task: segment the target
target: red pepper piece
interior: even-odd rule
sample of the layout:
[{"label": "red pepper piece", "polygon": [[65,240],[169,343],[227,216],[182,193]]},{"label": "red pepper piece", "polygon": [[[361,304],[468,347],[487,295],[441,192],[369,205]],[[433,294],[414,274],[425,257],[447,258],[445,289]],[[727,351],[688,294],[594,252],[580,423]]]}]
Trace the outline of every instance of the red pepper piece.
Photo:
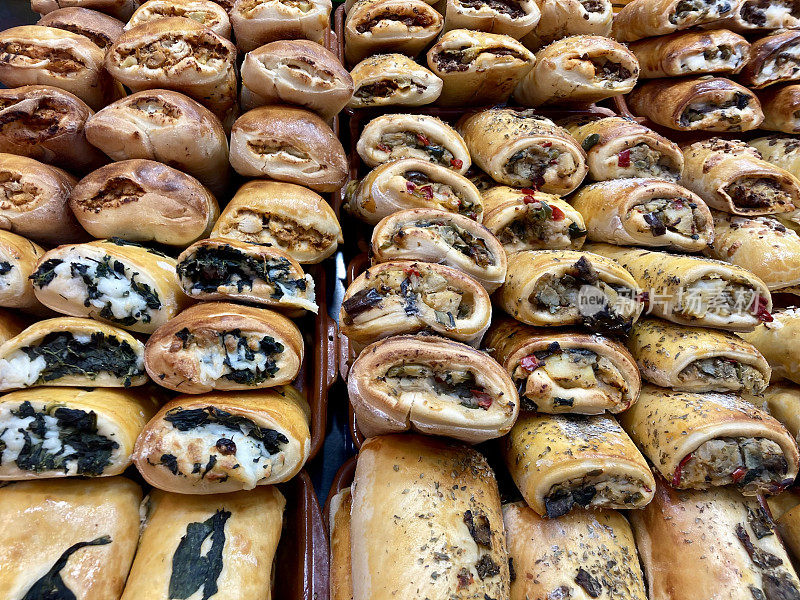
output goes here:
[{"label": "red pepper piece", "polygon": [[480,390],[474,389],[469,390],[473,395],[477,401],[478,406],[486,411],[492,405],[493,401],[492,397],[487,393]]},{"label": "red pepper piece", "polygon": [[558,222],[559,221],[563,220],[565,217],[565,213],[559,208],[555,206],[551,205],[550,207],[552,211],[552,216],[553,220]]},{"label": "red pepper piece", "polygon": [[382,143],[377,144],[377,146],[378,149],[384,152],[389,153],[391,152],[391,149],[389,147]]},{"label": "red pepper piece", "polygon": [[526,195],[531,195],[535,194],[537,190],[532,188],[521,188],[520,192]]},{"label": "red pepper piece", "polygon": [[450,164],[453,168],[457,169],[461,169],[463,166],[463,162],[462,160],[454,158],[450,160]]},{"label": "red pepper piece", "polygon": [[750,310],[758,317],[759,321],[769,323],[774,321],[774,319],[767,309],[768,302],[766,298],[758,294],[754,300]]},{"label": "red pepper piece", "polygon": [[428,138],[422,133],[417,132],[416,135],[417,138],[420,143],[425,146],[430,146],[430,142]]},{"label": "red pepper piece", "polygon": [[409,277],[411,276],[415,276],[419,277],[420,276],[420,272],[419,271],[416,267],[412,266],[404,269],[404,274]]},{"label": "red pepper piece", "polygon": [[426,185],[420,188],[420,190],[426,199],[432,199],[433,197],[433,193],[432,188],[430,185]]},{"label": "red pepper piece", "polygon": [[542,142],[542,147],[547,148],[548,148],[552,146],[552,142],[544,142],[543,144]]},{"label": "red pepper piece", "polygon": [[625,149],[618,154],[618,167],[626,168],[630,166],[630,149]]},{"label": "red pepper piece", "polygon": [[747,469],[743,467],[738,467],[732,474],[731,476],[734,483],[739,483],[744,477],[747,473]]},{"label": "red pepper piece", "polygon": [[406,189],[408,192],[412,192],[415,191],[416,187],[416,184],[412,182],[408,181],[406,183]]},{"label": "red pepper piece", "polygon": [[672,486],[677,488],[680,483],[682,475],[682,470],[685,465],[692,457],[692,453],[690,453],[681,460],[678,466],[675,471],[672,481]]},{"label": "red pepper piece", "polygon": [[523,203],[527,205],[528,204],[530,204],[538,202],[533,195],[527,195],[523,197]]},{"label": "red pepper piece", "polygon": [[529,355],[521,359],[520,364],[521,367],[526,370],[532,372],[537,369],[544,365],[544,363],[540,361],[533,355]]}]

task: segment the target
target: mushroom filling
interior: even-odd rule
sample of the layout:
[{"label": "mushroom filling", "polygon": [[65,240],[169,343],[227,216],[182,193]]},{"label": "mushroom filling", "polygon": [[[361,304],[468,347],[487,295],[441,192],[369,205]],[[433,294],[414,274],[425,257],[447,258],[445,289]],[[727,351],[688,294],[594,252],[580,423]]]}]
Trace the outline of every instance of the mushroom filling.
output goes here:
[{"label": "mushroom filling", "polygon": [[127,46],[118,48],[117,53],[121,59],[120,66],[124,68],[139,66],[149,69],[168,69],[176,66],[184,61],[190,61],[200,65],[204,65],[219,68],[229,55],[228,49],[211,35],[200,34],[199,36],[185,35],[169,35],[138,47]]},{"label": "mushroom filling", "polygon": [[0,171],[0,210],[23,210],[40,200],[41,190],[34,184],[24,180],[20,174],[7,171]]},{"label": "mushroom filling", "polygon": [[784,27],[791,24],[791,18],[797,16],[794,3],[790,1],[770,0],[750,0],[744,2],[739,10],[741,18],[746,22],[756,27],[770,29],[774,29]]},{"label": "mushroom filling", "polygon": [[15,274],[13,273],[14,267],[10,261],[2,260],[6,256],[2,253],[0,253],[0,291],[4,291],[10,287],[15,278]]},{"label": "mushroom filling", "polygon": [[0,63],[23,67],[42,67],[53,73],[68,77],[75,75],[86,66],[78,57],[66,50],[28,43],[16,41],[4,43],[0,49]]},{"label": "mushroom filling", "polygon": [[220,233],[238,240],[269,246],[275,246],[290,252],[296,250],[302,250],[310,248],[318,252],[328,249],[336,240],[336,234],[323,232],[315,228],[305,226],[293,219],[280,215],[269,213],[260,213],[247,209],[243,209],[236,212],[235,221],[228,226],[221,228]]},{"label": "mushroom filling", "polygon": [[696,240],[700,237],[698,233],[705,225],[704,217],[697,209],[697,204],[686,198],[678,198],[654,198],[633,206],[628,213],[630,217],[640,217],[643,222],[640,228],[641,232],[648,232],[655,237],[666,235],[667,231]]},{"label": "mushroom filling", "polygon": [[632,177],[653,177],[676,181],[680,177],[680,173],[677,169],[671,157],[663,154],[643,141],[632,147],[624,149],[617,154],[617,165],[625,176]]},{"label": "mushroom filling", "polygon": [[506,247],[511,250],[550,248],[568,248],[572,246],[573,240],[585,237],[586,231],[564,214],[559,208],[538,199],[530,203],[526,202],[523,210],[515,212],[513,220],[499,230],[496,235],[499,241]]},{"label": "mushroom filling", "polygon": [[671,24],[676,25],[681,29],[702,22],[707,22],[725,16],[734,7],[729,0],[683,0],[677,4],[673,13],[668,17]]},{"label": "mushroom filling", "polygon": [[606,11],[606,3],[602,0],[582,0],[581,4],[587,13],[600,13]]},{"label": "mushroom filling", "polygon": [[722,317],[739,316],[754,316],[755,301],[759,300],[759,292],[748,284],[725,280],[714,274],[704,276],[689,285],[678,296],[674,312],[684,317],[703,317],[709,315],[718,315]]},{"label": "mushroom filling", "polygon": [[552,179],[568,177],[575,173],[578,167],[571,153],[562,151],[547,142],[541,145],[535,144],[518,151],[512,155],[504,165],[504,170],[511,175],[538,187],[544,186],[548,179]]},{"label": "mushroom filling", "polygon": [[[433,143],[423,132],[400,131],[382,134],[376,148],[381,151],[391,155],[392,159],[407,156],[421,158],[440,165],[448,167],[454,166],[455,158],[451,151],[443,146]],[[396,155],[395,150],[400,150]]]},{"label": "mushroom filling", "polygon": [[445,183],[432,181],[428,175],[420,171],[411,170],[402,174],[405,184],[405,189],[401,189],[401,193],[408,194],[421,201],[424,206],[435,205],[447,211],[464,215],[472,219],[476,219],[483,209],[480,204],[476,204],[468,199],[465,194],[459,192],[450,185]]},{"label": "mushroom filling", "polygon": [[741,176],[725,187],[725,191],[733,201],[736,206],[742,208],[760,208],[783,205],[792,204],[793,198],[781,185],[778,181],[764,177],[750,176]]},{"label": "mushroom filling", "polygon": [[780,51],[773,54],[768,60],[764,61],[755,78],[756,83],[760,84],[768,81],[792,78],[800,71],[800,43],[785,46]]},{"label": "mushroom filling", "polygon": [[381,246],[381,251],[392,247],[401,248],[405,247],[405,238],[414,230],[422,230],[431,235],[435,239],[443,241],[448,247],[452,248],[467,257],[478,267],[485,267],[496,264],[496,258],[487,247],[484,240],[473,235],[465,229],[455,224],[439,220],[423,220],[399,224],[395,231]]},{"label": "mushroom filling", "polygon": [[244,489],[253,489],[259,482],[272,476],[274,471],[285,469],[284,446],[289,443],[289,438],[280,431],[260,426],[250,419],[210,406],[193,409],[174,408],[166,413],[158,445],[154,450],[154,454],[161,453],[157,463],[147,459],[150,464],[160,464],[169,470],[173,475],[216,483],[232,480],[241,484]]},{"label": "mushroom filling", "polygon": [[685,367],[679,374],[679,380],[685,382],[706,384],[711,383],[717,386],[724,387],[726,391],[743,392],[753,395],[760,395],[766,390],[768,382],[764,380],[762,373],[752,366],[734,360],[721,357],[712,357],[694,361]]},{"label": "mushroom filling", "polygon": [[398,8],[392,8],[374,16],[370,19],[357,25],[355,30],[359,33],[367,33],[373,29],[387,26],[391,23],[401,23],[411,30],[433,26],[434,19],[429,14],[418,12],[415,9],[412,14],[400,14],[394,11]]},{"label": "mushroom filling", "polygon": [[680,70],[686,72],[731,70],[739,67],[743,61],[744,57],[739,47],[733,47],[727,44],[722,44],[715,47],[707,48],[702,52],[692,53],[683,57],[680,63]]},{"label": "mushroom filling", "polygon": [[291,163],[297,164],[312,161],[311,156],[305,151],[289,143],[281,142],[274,140],[270,140],[251,139],[247,141],[247,147],[254,153],[258,155]]},{"label": "mushroom filling", "polygon": [[434,55],[433,59],[440,70],[444,72],[465,71],[470,68],[470,64],[483,54],[489,54],[493,56],[509,56],[521,61],[527,61],[526,57],[516,50],[509,48],[500,46],[496,47],[478,46],[467,46],[463,48],[443,50]]},{"label": "mushroom filling", "polygon": [[683,459],[674,474],[673,486],[700,488],[733,484],[743,491],[750,492],[774,492],[779,489],[788,471],[787,462],[779,445],[774,441],[763,438],[741,437],[736,438],[726,437],[706,441]]},{"label": "mushroom filling", "polygon": [[[69,107],[63,103],[51,98],[45,98],[34,100],[20,98],[4,103],[0,102],[0,130],[6,136],[17,142],[35,143],[49,140],[55,135],[61,133],[64,129],[72,126]],[[28,107],[29,102],[35,103],[35,107]]]},{"label": "mushroom filling", "polygon": [[476,10],[488,9],[507,16],[513,19],[518,19],[523,17],[527,14],[523,9],[520,2],[513,0],[458,0],[458,3],[464,7]]},{"label": "mushroom filling", "polygon": [[643,482],[621,475],[606,475],[602,469],[596,469],[581,477],[572,479],[553,485],[544,499],[545,507],[548,519],[563,516],[569,512],[576,506],[584,508],[591,507],[596,508],[634,506],[644,499],[643,491],[650,492]]},{"label": "mushroom filling", "polygon": [[99,476],[111,462],[112,455],[116,455],[119,444],[111,439],[116,434],[107,427],[99,426],[96,412],[56,406],[35,410],[27,400],[15,409],[8,405],[0,405],[0,466],[8,466],[13,462],[19,470],[37,473],[59,471],[67,475]]},{"label": "mushroom filling", "polygon": [[383,79],[374,83],[359,86],[354,93],[354,97],[364,100],[368,100],[372,98],[388,98],[395,95],[401,96],[415,93],[422,94],[427,88],[423,85],[418,83],[409,78],[403,77],[396,77],[391,79]]},{"label": "mushroom filling", "polygon": [[400,397],[406,394],[421,394],[431,396],[438,400],[455,401],[460,405],[469,409],[489,410],[494,401],[493,396],[485,391],[485,388],[477,383],[475,373],[470,370],[445,369],[437,369],[429,365],[409,363],[390,367],[385,374],[376,378],[392,397]]},{"label": "mushroom filling", "polygon": [[742,118],[750,103],[752,96],[739,92],[734,92],[729,100],[718,102],[711,102],[700,100],[689,104],[684,110],[680,117],[680,125],[686,127],[691,126],[695,127],[706,118],[712,120],[716,118],[727,122],[736,127],[742,122]]},{"label": "mushroom filling", "polygon": [[587,57],[595,69],[595,78],[606,83],[606,87],[614,87],[614,84],[628,80],[632,74],[630,70],[626,68],[621,64],[605,57]]}]

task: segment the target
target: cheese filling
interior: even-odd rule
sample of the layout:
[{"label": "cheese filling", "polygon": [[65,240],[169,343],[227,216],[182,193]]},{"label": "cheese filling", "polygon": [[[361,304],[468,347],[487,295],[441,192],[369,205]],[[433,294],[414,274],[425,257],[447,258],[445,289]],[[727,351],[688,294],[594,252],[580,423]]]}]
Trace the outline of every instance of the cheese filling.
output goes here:
[{"label": "cheese filling", "polygon": [[565,515],[575,507],[590,508],[615,508],[626,507],[633,508],[645,498],[643,492],[651,492],[643,482],[623,475],[609,475],[604,473],[603,469],[596,469],[581,477],[572,479],[553,485],[544,499],[546,512],[549,519]]},{"label": "cheese filling", "polygon": [[639,143],[632,147],[624,149],[616,155],[616,165],[619,170],[619,177],[653,177],[675,181],[680,177],[680,173],[677,169],[671,157],[663,154],[646,143]]},{"label": "cheese filling", "polygon": [[323,251],[329,248],[336,240],[336,234],[321,231],[313,227],[308,227],[293,219],[272,213],[261,213],[248,209],[244,209],[237,212],[233,221],[219,231],[226,236],[251,243],[278,247],[288,252],[313,250],[318,251]]},{"label": "cheese filling", "polygon": [[769,81],[793,78],[800,70],[800,43],[785,47],[779,52],[776,53],[763,63],[761,68],[754,78],[757,84],[762,84]]},{"label": "cheese filling", "polygon": [[574,158],[571,153],[562,151],[552,145],[538,145],[534,144],[513,154],[504,165],[504,170],[510,175],[524,181],[526,185],[532,185],[539,188],[550,182],[572,176],[578,168]]},{"label": "cheese filling", "polygon": [[764,380],[762,373],[752,366],[734,360],[721,357],[712,357],[694,361],[685,367],[678,375],[680,381],[691,383],[713,384],[716,388],[725,388],[718,391],[744,392],[751,395],[760,395],[766,390],[768,382]]},{"label": "cheese filling", "polygon": [[742,63],[744,58],[740,47],[732,47],[726,44],[721,45],[706,49],[702,52],[693,53],[685,55],[681,60],[679,64],[680,71],[688,73],[699,72],[705,72],[732,71],[738,68]]},{"label": "cheese filling", "polygon": [[683,0],[676,5],[674,12],[669,17],[669,21],[679,29],[684,29],[693,25],[707,22],[715,20],[724,16],[732,10],[733,4],[728,0]]},{"label": "cheese filling", "polygon": [[0,293],[10,288],[14,282],[18,277],[15,272],[14,266],[9,260],[3,260],[7,256],[0,252]]},{"label": "cheese filling", "polygon": [[69,51],[20,41],[11,41],[0,46],[0,63],[25,68],[42,68],[67,78],[76,77],[78,73],[86,67],[85,63],[76,55]]},{"label": "cheese filling", "polygon": [[705,125],[706,121],[726,121],[730,125],[729,130],[737,130],[743,121],[743,117],[753,112],[749,106],[752,96],[739,92],[733,92],[728,100],[717,102],[710,102],[702,100],[690,103],[680,116],[680,125],[684,127],[701,128]]},{"label": "cheese filling", "polygon": [[729,281],[721,278],[716,273],[701,278],[687,286],[678,299],[675,310],[676,313],[685,317],[703,317],[710,314],[725,317],[735,315],[752,317],[753,313],[752,308],[759,294],[755,289],[746,284]]},{"label": "cheese filling", "polygon": [[696,240],[700,237],[698,231],[702,230],[705,224],[705,219],[695,203],[686,198],[654,198],[636,205],[629,210],[629,216],[637,218],[639,232],[643,233],[647,232],[656,237],[662,236],[669,232]]},{"label": "cheese filling", "polygon": [[476,220],[483,210],[482,206],[469,200],[466,195],[448,184],[432,180],[428,175],[420,171],[410,170],[402,173],[402,180],[404,187],[400,189],[400,194],[412,196],[413,204],[428,207],[440,208],[447,211],[465,215]]},{"label": "cheese filling", "polygon": [[758,28],[771,29],[776,29],[789,26],[796,24],[796,19],[793,14],[794,10],[794,5],[792,1],[770,0],[750,0],[743,2],[739,11],[741,16],[744,21]]}]

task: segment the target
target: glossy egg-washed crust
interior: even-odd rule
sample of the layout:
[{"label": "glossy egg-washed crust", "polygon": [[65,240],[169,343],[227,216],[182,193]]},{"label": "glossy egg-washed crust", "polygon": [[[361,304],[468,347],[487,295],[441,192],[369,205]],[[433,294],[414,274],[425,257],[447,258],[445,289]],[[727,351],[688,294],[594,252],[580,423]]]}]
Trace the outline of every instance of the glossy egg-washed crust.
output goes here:
[{"label": "glossy egg-washed crust", "polygon": [[336,493],[330,500],[330,512],[328,516],[330,527],[329,531],[330,549],[330,568],[329,575],[330,579],[329,594],[330,600],[353,600],[351,548],[351,515],[352,499],[351,488],[347,487]]},{"label": "glossy egg-washed crust", "polygon": [[770,497],[766,500],[775,523],[775,527],[780,535],[782,541],[786,545],[793,556],[800,556],[800,507],[800,497],[795,490],[788,490],[776,496]]},{"label": "glossy egg-washed crust", "polygon": [[[548,349],[553,343],[557,343],[560,349],[586,349],[606,358],[617,368],[628,387],[623,393],[621,402],[617,404],[605,403],[581,403],[565,407],[558,407],[551,401],[545,405],[543,396],[535,395],[528,400],[535,402],[537,411],[547,413],[599,414],[607,410],[612,413],[618,413],[627,409],[637,400],[641,384],[641,379],[633,358],[623,345],[607,337],[575,330],[563,330],[556,332],[546,328],[536,328],[520,323],[512,318],[497,318],[486,335],[483,344],[491,355],[512,375],[519,366],[522,359]],[[542,395],[552,390],[542,390]]]},{"label": "glossy egg-washed crust", "polygon": [[606,415],[555,415],[527,413],[520,416],[510,433],[504,440],[503,453],[505,464],[527,504],[539,515],[546,515],[545,499],[554,485],[585,476],[597,470],[607,477],[625,477],[639,486],[640,499],[632,504],[605,504],[604,508],[640,508],[649,502],[655,488],[655,481],[644,457],[614,418]]},{"label": "glossy egg-washed crust", "polygon": [[[429,70],[403,54],[391,53],[367,57],[354,66],[350,73],[354,84],[354,93],[346,106],[353,108],[384,106],[419,106],[433,103],[442,92],[442,80]],[[376,85],[380,93],[359,93],[364,88]],[[404,83],[408,79],[412,85],[407,89]],[[383,83],[389,84],[384,91]]]},{"label": "glossy egg-washed crust", "polygon": [[[538,0],[537,4],[541,12],[541,17],[535,28],[520,40],[530,49],[535,50],[556,40],[575,35],[587,35],[610,36],[612,23],[612,4],[610,0],[599,0],[593,5],[583,3],[579,0]],[[593,10],[587,10],[587,6],[591,6]]]},{"label": "glossy egg-washed crust", "polygon": [[775,383],[769,386],[764,394],[764,404],[769,413],[784,425],[791,434],[797,439],[800,432],[800,387],[784,381]]},{"label": "glossy egg-washed crust", "polygon": [[[347,381],[350,400],[356,415],[361,432],[368,437],[411,430],[433,435],[442,435],[472,443],[476,443],[503,436],[511,429],[519,410],[518,396],[513,382],[504,369],[486,354],[468,346],[435,336],[420,335],[416,336],[397,336],[373,344],[365,348],[353,364]],[[461,405],[459,398],[453,396],[444,401],[416,398],[417,393],[408,394],[411,400],[388,394],[384,382],[388,370],[393,367],[407,364],[424,365],[440,373],[455,369],[469,371],[474,375],[476,385],[491,398],[489,408],[469,408]]]},{"label": "glossy egg-washed crust", "polygon": [[564,195],[574,191],[580,184],[588,172],[585,152],[569,133],[546,118],[527,111],[519,112],[505,107],[464,115],[457,124],[457,128],[463,137],[476,165],[489,174],[497,182],[515,186],[528,187],[536,182],[507,172],[505,167],[511,157],[518,152],[534,146],[540,146],[571,155],[575,168],[572,172],[559,175],[556,169],[547,168],[543,176],[544,182],[537,186],[542,192]]},{"label": "glossy egg-washed crust", "polygon": [[[681,0],[634,0],[627,4],[614,16],[612,32],[612,36],[620,42],[629,42],[651,37],[660,36],[674,32],[680,29],[686,29],[715,20],[719,17],[709,17],[703,13],[699,16],[679,24],[671,22],[670,17],[680,10]],[[729,12],[734,8],[735,4],[730,2]]]},{"label": "glossy egg-washed crust", "polygon": [[513,6],[523,14],[513,15],[503,10],[507,5],[495,6],[488,2],[472,3],[463,3],[458,0],[445,0],[443,13],[445,17],[444,28],[445,32],[458,29],[486,32],[508,36],[515,39],[520,39],[531,31],[540,20],[541,14],[536,0],[523,0]]},{"label": "glossy egg-washed crust", "polygon": [[127,21],[131,16],[137,7],[141,4],[141,0],[31,0],[31,9],[40,14],[47,14],[58,9],[68,7],[82,7],[98,11],[107,14],[123,21]]},{"label": "glossy egg-washed crust", "polygon": [[760,129],[790,133],[800,133],[800,119],[797,115],[800,110],[800,85],[795,84],[768,88],[759,92],[758,95],[765,117]]},{"label": "glossy egg-washed crust", "polygon": [[39,260],[45,253],[44,249],[30,240],[5,230],[0,230],[0,261],[9,263],[12,269],[9,273],[13,277],[5,279],[5,285],[0,292],[0,306],[17,309],[37,314],[43,314],[48,311],[36,298],[32,283],[29,278],[34,271]]},{"label": "glossy egg-washed crust", "polygon": [[285,39],[308,39],[320,44],[324,42],[325,30],[329,26],[332,6],[331,0],[309,0],[310,6],[272,0],[252,2],[245,0],[236,0],[229,12],[230,19],[235,35],[238,48],[243,52],[249,52],[269,42]]},{"label": "glossy egg-washed crust", "polygon": [[86,36],[99,47],[104,50],[112,44],[122,33],[125,24],[120,20],[109,15],[87,8],[77,6],[58,9],[42,16],[36,24],[42,26],[53,27]]},{"label": "glossy egg-washed crust", "polygon": [[[168,412],[175,409],[188,410],[212,407],[252,421],[259,427],[277,430],[288,438],[289,442],[282,445],[280,452],[282,458],[268,478],[258,481],[257,487],[287,481],[296,475],[306,462],[310,450],[309,407],[304,397],[293,386],[285,385],[276,388],[234,393],[216,392],[193,396],[180,395],[166,404],[147,424],[137,440],[132,457],[134,463],[144,479],[153,486],[166,491],[184,494],[218,494],[243,490],[242,483],[233,479],[190,472],[191,468],[174,474],[160,462],[163,453],[170,453],[171,447],[162,440],[164,433],[172,431],[172,426],[164,418]],[[197,454],[178,456],[179,464],[197,462],[206,465],[209,455],[216,456],[224,472],[230,471],[238,459],[219,453],[215,446],[210,446],[203,440],[192,444],[191,449]],[[178,434],[187,437],[194,436],[192,429]]]},{"label": "glossy egg-washed crust", "polygon": [[612,510],[593,511],[577,510],[556,519],[544,519],[521,501],[502,506],[509,557],[513,563],[516,576],[512,582],[510,600],[528,600],[551,597],[560,591],[568,594],[561,597],[577,600],[624,598],[628,600],[647,600],[631,527],[622,514]]},{"label": "glossy egg-washed crust", "polygon": [[773,370],[773,378],[786,378],[800,385],[800,362],[797,357],[800,356],[800,309],[794,308],[788,308],[772,313],[773,321],[769,323],[763,323],[750,333],[742,333],[741,336],[747,341],[755,346],[766,358]]},{"label": "glossy egg-washed crust", "polygon": [[[154,415],[160,404],[159,398],[142,389],[133,390],[65,387],[38,387],[8,393],[0,397],[0,406],[6,406],[13,410],[19,410],[19,406],[28,401],[35,411],[49,413],[57,408],[63,408],[95,414],[99,425],[106,431],[114,432],[110,439],[119,445],[109,457],[109,464],[104,467],[99,475],[103,477],[121,474],[131,463],[131,455],[136,439],[149,419]],[[23,470],[14,463],[8,462],[0,467],[0,480],[20,480],[42,478],[62,478],[68,476],[63,469]]]},{"label": "glossy egg-washed crust", "polygon": [[[0,595],[7,600],[20,600],[32,591],[32,598],[44,598],[46,593],[54,589],[55,580],[63,584],[67,594],[59,597],[76,597],[82,600],[104,600],[120,597],[139,541],[139,506],[142,499],[141,487],[122,476],[87,482],[78,478],[19,482],[0,488],[0,526],[4,533],[4,542],[0,547]],[[49,573],[66,554],[66,563],[57,573]],[[77,544],[84,544],[88,542],[96,544],[73,548]],[[109,543],[104,543],[104,535],[111,539]]]},{"label": "glossy egg-washed crust", "polygon": [[366,441],[360,450],[352,492],[352,567],[354,600],[392,600],[402,598],[421,598],[461,600],[479,600],[509,598],[509,570],[499,495],[494,473],[482,455],[473,449],[434,438],[405,434],[383,436]]},{"label": "glossy egg-washed crust", "polygon": [[148,0],[133,13],[125,27],[126,30],[153,20],[172,17],[188,17],[200,23],[222,37],[230,39],[231,33],[231,26],[227,11],[217,3],[209,0]]},{"label": "glossy egg-washed crust", "polygon": [[764,160],[793,174],[796,176],[800,175],[800,140],[794,137],[786,135],[773,134],[768,136],[749,140],[748,144],[756,149],[760,154]]},{"label": "glossy egg-washed crust", "polygon": [[752,42],[751,49],[751,57],[739,75],[739,80],[745,85],[752,89],[759,89],[778,82],[797,79],[796,71],[790,70],[791,74],[785,77],[779,77],[761,76],[761,71],[768,62],[776,59],[782,52],[793,49],[800,41],[800,31],[792,29],[765,36]]}]

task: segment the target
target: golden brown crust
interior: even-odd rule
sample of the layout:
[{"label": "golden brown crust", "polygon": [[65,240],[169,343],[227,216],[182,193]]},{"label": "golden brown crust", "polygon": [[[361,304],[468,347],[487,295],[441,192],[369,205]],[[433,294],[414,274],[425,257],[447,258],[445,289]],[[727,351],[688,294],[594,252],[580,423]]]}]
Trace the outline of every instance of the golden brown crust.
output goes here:
[{"label": "golden brown crust", "polygon": [[329,577],[330,581],[329,594],[330,600],[353,600],[352,568],[351,559],[351,515],[352,499],[351,488],[345,488],[337,493],[331,498],[329,519],[330,523],[330,568]]},{"label": "golden brown crust", "polygon": [[[445,18],[444,31],[448,32],[456,29],[480,31],[508,36],[515,39],[519,39],[526,35],[539,23],[541,14],[536,0],[524,0],[512,6],[495,5],[489,2],[461,2],[461,0],[447,0],[443,5]],[[441,5],[435,3],[438,9]]]},{"label": "golden brown crust", "polygon": [[698,7],[692,6],[687,10],[680,0],[634,0],[626,4],[614,17],[612,33],[614,38],[621,42],[629,42],[649,37],[660,36],[699,25],[712,22],[722,17],[728,16],[736,5],[730,2],[711,2],[709,6]]},{"label": "golden brown crust", "polygon": [[139,5],[142,0],[31,0],[31,9],[40,14],[46,14],[62,8],[79,7],[95,10],[109,15],[123,21],[127,21]]},{"label": "golden brown crust", "polygon": [[590,3],[577,0],[536,0],[541,12],[541,17],[535,28],[521,40],[525,46],[534,51],[556,40],[575,35],[593,35],[610,37],[613,14],[611,0],[600,0]]},{"label": "golden brown crust", "polygon": [[754,345],[766,358],[772,368],[775,378],[786,378],[800,385],[800,362],[797,358],[800,347],[800,309],[794,308],[788,308],[772,312],[772,321],[763,323],[750,333],[740,334],[744,339]]},{"label": "golden brown crust", "polygon": [[797,79],[796,59],[778,60],[782,54],[789,57],[796,55],[797,47],[800,42],[800,31],[788,30],[764,37],[753,42],[751,48],[751,59],[742,70],[739,77],[742,84],[752,89],[759,89],[779,82]]},{"label": "golden brown crust", "polygon": [[357,108],[375,106],[422,106],[436,101],[442,90],[442,80],[432,72],[405,55],[393,53],[367,57],[352,68],[351,73],[354,84],[354,94],[347,104],[351,108]]},{"label": "golden brown crust", "polygon": [[800,114],[800,84],[771,87],[758,93],[758,97],[765,117],[760,129],[790,133],[800,133],[800,118],[796,115]]},{"label": "golden brown crust", "polygon": [[0,306],[41,314],[47,313],[47,309],[36,299],[30,276],[35,271],[38,261],[45,252],[43,248],[31,241],[23,237],[7,231],[0,230],[0,269],[3,273],[0,277]]},{"label": "golden brown crust", "polygon": [[264,44],[278,40],[289,39],[306,39],[322,44],[324,40],[325,31],[329,26],[332,7],[331,0],[304,0],[300,2],[286,2],[279,0],[235,0],[229,12],[238,47],[244,52],[248,52]]},{"label": "golden brown crust", "polygon": [[758,150],[764,160],[789,172],[796,176],[800,175],[800,141],[793,137],[785,135],[772,134],[768,136],[749,140],[748,144]]},{"label": "golden brown crust", "polygon": [[231,25],[228,13],[224,8],[215,2],[208,0],[147,0],[133,14],[125,26],[126,30],[147,22],[163,18],[176,17],[187,17],[203,25],[222,37],[230,39],[231,35]]},{"label": "golden brown crust", "polygon": [[764,395],[764,400],[765,406],[770,414],[783,424],[787,429],[797,440],[800,433],[800,388],[787,382],[780,382],[769,385]]},{"label": "golden brown crust", "polygon": [[125,24],[118,19],[103,13],[83,7],[68,7],[53,11],[45,15],[38,21],[37,25],[57,28],[88,37],[96,45],[103,50],[107,48],[122,34]]}]

